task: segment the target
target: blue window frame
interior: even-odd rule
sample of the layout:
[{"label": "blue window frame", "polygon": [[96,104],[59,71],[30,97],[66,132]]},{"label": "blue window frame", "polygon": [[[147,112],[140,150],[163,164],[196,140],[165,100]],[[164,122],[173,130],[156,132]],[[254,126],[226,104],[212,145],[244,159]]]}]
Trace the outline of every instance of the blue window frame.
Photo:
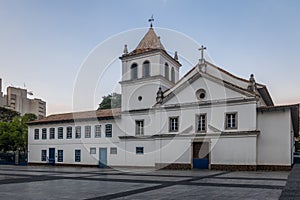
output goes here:
[{"label": "blue window frame", "polygon": [[67,127],[67,133],[66,138],[68,139],[72,139],[72,127]]},{"label": "blue window frame", "polygon": [[34,138],[35,140],[39,140],[39,129],[34,129]]},{"label": "blue window frame", "polygon": [[63,150],[58,150],[58,160],[56,161],[60,162],[63,162]]},{"label": "blue window frame", "polygon": [[42,130],[42,138],[43,140],[47,139],[47,130],[48,129],[44,128]]},{"label": "blue window frame", "polygon": [[112,124],[106,124],[105,127],[105,131],[106,137],[112,137]]},{"label": "blue window frame", "polygon": [[50,128],[49,131],[49,135],[50,133],[49,138],[50,139],[55,139],[55,128]]},{"label": "blue window frame", "polygon": [[81,162],[81,150],[80,149],[76,149],[75,152],[75,162]]},{"label": "blue window frame", "polygon": [[85,138],[91,138],[91,126],[85,126]]},{"label": "blue window frame", "polygon": [[136,147],[136,154],[144,154],[144,147]]},{"label": "blue window frame", "polygon": [[41,161],[47,161],[47,150],[41,150]]},{"label": "blue window frame", "polygon": [[58,139],[63,139],[63,127],[59,127],[58,130]]},{"label": "blue window frame", "polygon": [[75,129],[75,137],[76,139],[80,139],[81,137],[81,126],[76,126]]},{"label": "blue window frame", "polygon": [[95,138],[100,138],[101,136],[101,125],[95,125]]}]

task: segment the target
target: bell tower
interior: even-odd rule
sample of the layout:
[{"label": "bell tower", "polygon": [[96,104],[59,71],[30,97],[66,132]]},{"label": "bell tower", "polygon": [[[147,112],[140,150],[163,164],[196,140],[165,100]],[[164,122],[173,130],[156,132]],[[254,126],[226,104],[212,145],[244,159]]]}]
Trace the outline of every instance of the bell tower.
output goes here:
[{"label": "bell tower", "polygon": [[159,37],[156,34],[152,26],[152,22],[148,31],[133,51],[129,52],[126,44],[124,48],[123,54],[120,58],[122,62],[122,79],[120,83],[121,84],[122,100],[122,111],[145,109],[150,108],[156,104],[156,98],[159,88],[164,91],[174,86],[179,78],[179,69],[181,65],[178,61],[178,56],[176,51],[173,57],[168,54],[161,42]]}]

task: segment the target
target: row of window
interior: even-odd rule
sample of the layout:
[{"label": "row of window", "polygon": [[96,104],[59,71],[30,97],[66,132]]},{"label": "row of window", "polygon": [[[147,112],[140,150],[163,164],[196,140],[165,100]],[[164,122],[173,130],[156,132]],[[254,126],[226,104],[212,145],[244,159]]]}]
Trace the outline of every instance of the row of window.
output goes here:
[{"label": "row of window", "polygon": [[[77,162],[81,162],[81,150],[79,149],[75,149],[74,154],[74,161]],[[57,153],[57,162],[64,162],[64,154],[63,150],[58,150]],[[41,149],[41,161],[48,161],[49,158],[47,156],[47,150],[43,149],[42,151]],[[144,154],[144,147],[136,147],[136,154]],[[113,155],[117,155],[117,148],[115,147],[111,147],[110,150],[110,154]],[[96,154],[96,149],[95,147],[91,147],[90,150],[90,154]]]},{"label": "row of window", "polygon": [[165,78],[169,80],[174,83],[175,83],[175,71],[173,67],[171,69],[171,78],[170,80],[169,73],[169,67],[168,63],[165,63],[165,70],[164,68],[165,72]]},{"label": "row of window", "polygon": [[[165,63],[164,71],[165,73],[165,78],[169,80],[174,83],[175,83],[175,71],[173,67],[171,69],[171,77],[170,79],[169,72],[170,71],[168,63]],[[150,63],[149,61],[145,61],[143,64],[142,71],[143,69],[143,77],[146,78],[150,77]],[[133,80],[138,79],[138,65],[137,63],[133,63],[131,66],[131,79]]]},{"label": "row of window", "polygon": [[[87,138],[91,138],[92,136],[92,126],[88,125],[86,126],[84,126],[84,137]],[[105,127],[105,137],[112,137],[112,124],[106,124]],[[94,128],[94,137],[96,138],[100,138],[101,136],[101,125],[95,125]],[[69,126],[70,127],[66,127],[66,139],[72,139],[73,137],[73,127]],[[75,129],[75,139],[79,139],[81,138],[82,128],[81,126],[76,126]],[[63,139],[64,137],[64,128],[62,127],[58,127],[57,130],[57,138],[59,139]],[[49,128],[49,139],[55,139],[55,135],[56,129],[54,128]],[[47,128],[42,128],[41,131],[41,138],[42,140],[46,140],[47,138]],[[39,140],[40,136],[40,129],[34,129],[34,138],[35,140]]]},{"label": "row of window", "polygon": [[[196,131],[199,132],[206,132],[207,130],[207,115],[205,114],[201,114],[196,116]],[[226,113],[225,125],[225,129],[236,129],[237,127],[237,113]],[[179,117],[177,116],[175,117],[170,117],[169,120],[169,132],[177,132],[179,129]],[[144,135],[144,120],[136,120],[135,123],[135,132],[137,136]]]},{"label": "row of window", "polygon": [[[150,63],[149,61],[145,61],[143,64],[143,77],[147,78],[150,77]],[[138,67],[137,63],[133,63],[131,66],[131,79],[134,80],[138,78]]]}]

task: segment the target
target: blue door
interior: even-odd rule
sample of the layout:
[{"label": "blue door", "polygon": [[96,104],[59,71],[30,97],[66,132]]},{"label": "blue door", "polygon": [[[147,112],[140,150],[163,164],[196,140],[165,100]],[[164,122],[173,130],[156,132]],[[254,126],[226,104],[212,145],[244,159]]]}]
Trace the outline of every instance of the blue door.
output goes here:
[{"label": "blue door", "polygon": [[55,148],[49,148],[49,165],[55,165]]},{"label": "blue door", "polygon": [[99,166],[100,168],[104,168],[107,167],[107,148],[99,148]]},{"label": "blue door", "polygon": [[197,142],[193,143],[193,168],[204,169],[208,169],[209,165],[209,144],[206,142]]}]

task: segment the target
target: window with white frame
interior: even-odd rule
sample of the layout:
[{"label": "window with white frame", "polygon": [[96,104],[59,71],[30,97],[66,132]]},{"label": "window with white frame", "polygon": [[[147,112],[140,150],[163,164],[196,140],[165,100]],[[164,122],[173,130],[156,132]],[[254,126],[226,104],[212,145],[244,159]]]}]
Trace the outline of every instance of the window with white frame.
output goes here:
[{"label": "window with white frame", "polygon": [[117,148],[115,147],[111,147],[110,150],[110,154],[112,154],[116,155],[117,153]]},{"label": "window with white frame", "polygon": [[175,83],[175,71],[173,67],[172,66],[171,73],[171,82]]},{"label": "window with white frame", "polygon": [[100,138],[101,136],[101,125],[95,125],[95,138]]},{"label": "window with white frame", "polygon": [[138,78],[138,65],[135,63],[134,62],[131,66],[131,79],[134,80]]},{"label": "window with white frame", "polygon": [[42,138],[43,140],[47,139],[47,130],[48,129],[44,128],[42,130]]},{"label": "window with white frame", "polygon": [[237,113],[226,113],[225,126],[226,129],[236,129],[237,127]]},{"label": "window with white frame", "polygon": [[136,154],[144,154],[144,147],[136,147]]},{"label": "window with white frame", "polygon": [[170,117],[169,120],[169,131],[172,132],[177,132],[179,129],[179,117]]},{"label": "window with white frame", "polygon": [[34,129],[34,138],[35,140],[39,140],[39,129]]},{"label": "window with white frame", "polygon": [[96,148],[95,147],[91,147],[90,150],[90,154],[96,154]]},{"label": "window with white frame", "polygon": [[75,152],[75,162],[81,162],[81,150],[80,149],[76,149]]},{"label": "window with white frame", "polygon": [[55,139],[55,128],[50,128],[49,131],[49,135],[50,133],[49,138],[50,139]]},{"label": "window with white frame", "polygon": [[41,150],[41,161],[47,161],[47,150]]},{"label": "window with white frame", "polygon": [[150,62],[149,61],[145,61],[143,64],[143,77],[147,78],[150,77]]},{"label": "window with white frame", "polygon": [[68,139],[72,139],[72,127],[67,127],[66,130],[67,128],[67,133],[66,138]]},{"label": "window with white frame", "polygon": [[91,138],[91,126],[85,126],[85,138]]},{"label": "window with white frame", "polygon": [[206,122],[207,124],[206,119],[206,114],[201,114],[197,116],[197,132],[206,132]]},{"label": "window with white frame", "polygon": [[136,128],[136,135],[140,136],[138,135],[144,135],[144,120],[137,120],[135,121],[136,125],[135,128],[136,126],[135,130]]},{"label": "window with white frame", "polygon": [[63,150],[58,150],[58,156],[57,161],[59,162],[63,162]]},{"label": "window with white frame", "polygon": [[58,139],[63,139],[63,127],[58,127]]},{"label": "window with white frame", "polygon": [[166,74],[164,74],[166,79],[169,80],[169,67],[168,63],[165,63],[165,70],[164,68],[165,73]]},{"label": "window with white frame", "polygon": [[81,126],[76,126],[75,129],[75,137],[76,139],[80,139],[81,137]]},{"label": "window with white frame", "polygon": [[105,133],[106,137],[112,137],[112,124],[106,124],[105,127]]}]

